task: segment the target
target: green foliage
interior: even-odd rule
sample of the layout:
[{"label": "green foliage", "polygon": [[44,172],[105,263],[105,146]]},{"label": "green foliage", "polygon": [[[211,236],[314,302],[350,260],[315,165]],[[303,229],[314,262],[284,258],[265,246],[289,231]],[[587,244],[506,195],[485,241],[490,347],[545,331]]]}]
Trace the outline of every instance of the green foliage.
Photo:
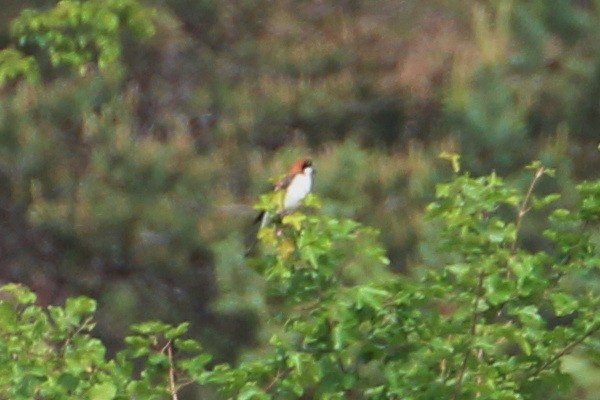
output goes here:
[{"label": "green foliage", "polygon": [[492,169],[503,171],[513,170],[527,160],[541,156],[533,154],[540,149],[534,145],[534,138],[557,136],[565,131],[577,138],[595,138],[596,111],[589,104],[597,95],[598,58],[600,54],[598,44],[598,3],[583,7],[573,2],[560,0],[551,3],[541,0],[524,2],[512,1],[497,1],[474,2],[465,7],[472,15],[473,44],[481,61],[474,67],[467,62],[456,62],[452,68],[452,77],[443,91],[445,121],[454,128],[461,147],[461,151],[471,170],[486,173]]},{"label": "green foliage", "polygon": [[[162,141],[152,137],[137,138],[131,116],[132,98],[115,96],[115,89],[96,75],[71,82],[57,81],[55,85],[22,87],[11,101],[4,102],[0,112],[0,179],[3,189],[0,197],[4,218],[16,217],[22,221],[0,235],[8,241],[31,228],[40,234],[26,249],[12,253],[18,260],[18,269],[4,269],[6,280],[32,284],[30,278],[40,271],[42,282],[61,281],[70,288],[98,299],[107,306],[99,311],[98,326],[105,336],[120,341],[130,325],[143,313],[145,318],[188,320],[203,314],[215,292],[206,241],[215,235],[213,226],[204,219],[211,207],[213,193],[198,188],[210,187],[221,177],[217,162],[196,157],[192,139],[183,132],[175,130],[169,139]],[[46,244],[57,251],[37,264],[27,255],[33,249],[39,249]],[[162,278],[178,282],[176,288],[163,284]],[[134,280],[112,278],[136,275]]]},{"label": "green foliage", "polygon": [[[582,211],[571,212],[560,208],[553,212],[545,232],[552,250],[533,252],[520,246],[519,233],[524,218],[532,209],[546,207],[559,199],[553,193],[539,198],[532,192],[540,180],[554,172],[534,162],[530,167],[534,174],[529,188],[524,194],[510,187],[496,174],[473,179],[467,173],[437,187],[437,200],[428,207],[427,214],[435,229],[434,242],[443,262],[437,267],[424,267],[423,277],[417,281],[389,275],[384,282],[359,279],[387,264],[382,250],[373,240],[373,232],[352,221],[345,221],[325,216],[294,214],[284,216],[279,224],[271,225],[261,230],[262,254],[253,264],[267,282],[267,292],[272,300],[272,319],[282,328],[270,340],[271,352],[257,360],[245,362],[237,367],[218,366],[203,377],[203,382],[216,385],[230,398],[412,398],[417,399],[448,398],[528,399],[568,391],[572,380],[560,367],[561,358],[600,331],[600,319],[597,314],[600,296],[590,287],[574,292],[567,287],[569,280],[594,273],[597,267],[597,251],[580,225],[584,221],[593,221],[600,209],[595,201],[600,194],[597,183],[580,186]],[[456,157],[446,156],[458,166]]]},{"label": "green foliage", "polygon": [[[11,24],[11,36],[16,42],[19,48],[30,48],[34,46],[40,49],[54,67],[65,67],[76,70],[85,75],[90,62],[98,66],[100,70],[110,70],[118,72],[121,67],[122,45],[122,36],[125,31],[139,38],[148,38],[155,32],[152,20],[152,10],[145,7],[136,0],[65,0],[59,2],[52,8],[48,10],[25,9]],[[39,81],[39,65],[32,56],[25,56],[16,49],[5,49],[0,52],[0,84],[4,84],[11,79],[22,76],[31,82]]]},{"label": "green foliage", "polygon": [[[83,297],[68,299],[64,307],[53,306],[46,309],[35,305],[36,295],[22,286],[11,284],[0,288],[2,299],[0,303],[0,397],[18,399],[44,398],[49,399],[84,398],[94,400],[128,399],[132,398],[159,399],[176,392],[196,377],[210,358],[200,352],[201,348],[196,341],[184,338],[189,324],[184,323],[174,327],[156,321],[132,326],[134,335],[124,339],[127,346],[112,359],[107,359],[105,346],[90,334],[95,325],[92,318],[96,308],[95,300]],[[141,374],[135,371],[141,365]]]},{"label": "green foliage", "polygon": [[26,56],[16,49],[5,49],[0,52],[0,86],[4,85],[8,82],[16,78],[22,76],[29,82],[35,82],[39,80],[39,71],[38,66],[34,58],[30,56]]},{"label": "green foliage", "polygon": [[[532,183],[524,193],[510,187],[496,174],[474,178],[465,173],[437,187],[436,199],[426,211],[436,233],[430,238],[438,250],[438,266],[424,266],[422,275],[414,279],[385,272],[388,261],[377,240],[377,232],[351,220],[334,218],[321,213],[307,214],[296,212],[276,218],[259,232],[261,253],[250,264],[264,279],[272,335],[265,352],[238,365],[218,364],[207,368],[210,358],[196,341],[184,337],[189,323],[173,326],[156,321],[133,325],[133,334],[125,338],[126,348],[109,360],[103,343],[90,336],[96,302],[85,297],[68,299],[64,307],[36,307],[36,295],[19,285],[3,286],[0,317],[0,394],[12,398],[51,398],[75,396],[97,399],[145,398],[156,399],[173,396],[188,384],[215,386],[227,398],[249,399],[348,398],[532,399],[569,392],[573,379],[561,367],[561,360],[578,346],[590,345],[592,350],[600,327],[600,294],[584,281],[573,291],[569,283],[598,272],[600,257],[583,225],[596,223],[600,214],[600,183],[590,182],[580,185],[580,207],[572,211],[558,208],[551,212],[544,235],[548,238],[548,251],[530,251],[520,245],[519,236],[524,217],[535,208],[547,207],[558,199],[557,195],[535,196],[535,185],[554,172],[534,162]],[[260,206],[272,212],[279,209],[275,195],[264,198]],[[306,205],[319,209],[319,201],[312,195]],[[445,155],[458,168],[457,156]]]},{"label": "green foliage", "polygon": [[[431,271],[445,271],[464,291],[474,268],[462,258],[514,247],[511,278],[523,281],[506,281],[486,267],[482,288],[503,319],[535,318],[534,308],[506,317],[514,290],[535,292],[544,288],[523,275],[545,276],[551,265],[579,261],[598,240],[594,181],[576,187],[581,178],[595,178],[600,158],[595,150],[600,123],[599,1],[452,1],[340,0],[326,2],[210,0],[99,1],[5,0],[0,11],[0,226],[1,281],[22,282],[34,287],[43,304],[52,304],[73,293],[84,293],[99,300],[97,333],[113,352],[132,322],[150,318],[191,322],[190,332],[201,339],[218,361],[247,362],[270,352],[268,338],[277,333],[284,343],[297,337],[272,321],[286,293],[301,301],[329,281],[314,276],[303,293],[293,294],[299,283],[285,282],[285,273],[305,279],[330,249],[329,239],[297,256],[297,229],[312,223],[315,230],[331,236],[338,225],[310,216],[286,218],[283,230],[265,230],[266,250],[274,259],[285,254],[268,284],[261,273],[270,269],[263,261],[248,269],[243,238],[251,219],[250,203],[266,190],[268,179],[285,171],[294,157],[311,155],[319,170],[314,190],[325,199],[320,213],[333,216],[344,229],[362,230],[349,221],[377,227],[392,270],[425,279]],[[550,326],[571,324],[583,292],[600,292],[598,273],[585,269],[596,262],[589,258],[583,267],[550,276],[563,292],[542,294],[537,313]],[[345,258],[355,239],[335,233],[346,285],[377,282],[371,290],[356,290],[362,307],[374,306],[387,288],[379,282],[398,280],[365,251]],[[495,169],[503,177],[463,178],[465,194],[449,186],[438,189],[444,197],[427,213],[439,213],[431,222],[423,221],[425,204],[433,199],[433,186],[452,173],[435,159],[440,151],[460,152],[462,157],[448,156],[456,172],[461,166],[479,176]],[[537,191],[559,195],[529,196],[527,217],[519,227],[514,213],[527,193],[522,163],[535,157],[556,168],[557,178],[540,180]],[[578,383],[581,376],[594,376],[599,357],[587,347],[567,362]],[[441,300],[416,302],[419,312],[429,315],[441,307],[451,312],[453,294],[434,294]],[[453,219],[454,229],[444,225],[457,193],[472,219],[467,224]],[[361,374],[382,385],[381,364],[360,362]],[[516,337],[507,347],[536,355],[533,343]],[[468,202],[487,186],[483,212]],[[532,256],[549,259],[521,264],[521,251]],[[248,383],[247,396],[265,388]],[[486,263],[506,262],[506,256],[494,255]],[[303,391],[310,397],[312,378],[306,379]],[[477,320],[493,323],[491,310]],[[304,265],[298,274],[287,262]],[[374,261],[378,268],[358,267]],[[466,385],[473,370],[464,372]]]}]

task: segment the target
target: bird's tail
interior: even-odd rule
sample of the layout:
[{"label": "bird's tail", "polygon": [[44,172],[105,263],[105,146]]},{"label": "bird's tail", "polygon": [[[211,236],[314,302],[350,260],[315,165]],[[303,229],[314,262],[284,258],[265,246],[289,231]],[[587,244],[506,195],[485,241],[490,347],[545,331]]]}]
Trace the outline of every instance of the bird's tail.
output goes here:
[{"label": "bird's tail", "polygon": [[266,211],[265,210],[261,210],[257,215],[253,221],[252,225],[258,224],[257,223],[262,221],[263,218],[266,213]]},{"label": "bird's tail", "polygon": [[[253,225],[260,223],[259,227],[259,231],[270,223],[271,219],[270,215],[267,211],[263,210],[255,217],[253,221]],[[257,244],[258,244],[258,233],[252,238],[252,242],[247,246],[247,249],[245,255],[247,257],[253,254]]]},{"label": "bird's tail", "polygon": [[264,228],[267,224],[268,225],[271,220],[271,216],[270,215],[267,211],[263,210],[255,217],[253,221],[253,225],[254,225],[260,222],[260,228]]}]

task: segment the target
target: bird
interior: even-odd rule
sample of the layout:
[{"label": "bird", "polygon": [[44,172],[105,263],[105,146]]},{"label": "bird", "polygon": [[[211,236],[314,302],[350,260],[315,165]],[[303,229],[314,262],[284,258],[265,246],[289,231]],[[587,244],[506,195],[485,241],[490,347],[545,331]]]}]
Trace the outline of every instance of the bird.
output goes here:
[{"label": "bird", "polygon": [[[298,160],[292,164],[288,175],[283,179],[274,185],[274,191],[279,191],[284,190],[285,192],[283,196],[282,207],[278,214],[286,214],[298,208],[302,203],[305,198],[311,191],[313,182],[313,176],[316,172],[310,159],[303,158]],[[259,213],[254,222],[261,221],[261,228],[265,227],[270,221],[269,213],[264,210]]]}]

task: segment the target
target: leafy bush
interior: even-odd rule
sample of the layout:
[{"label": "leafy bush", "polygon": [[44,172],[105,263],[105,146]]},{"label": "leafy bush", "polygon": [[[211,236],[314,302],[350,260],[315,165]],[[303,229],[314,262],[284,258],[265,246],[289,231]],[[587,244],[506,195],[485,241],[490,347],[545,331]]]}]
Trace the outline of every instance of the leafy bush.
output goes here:
[{"label": "leafy bush", "polygon": [[64,0],[48,10],[25,9],[11,24],[11,36],[17,41],[16,48],[10,48],[0,51],[0,86],[19,76],[24,76],[28,81],[37,82],[40,78],[39,67],[32,56],[25,54],[33,48],[42,50],[42,56],[37,62],[48,61],[54,67],[67,67],[85,74],[88,63],[95,63],[102,71],[121,68],[122,44],[121,36],[125,31],[139,38],[148,38],[155,32],[151,19],[153,10],[143,6],[136,0],[85,1],[73,0]]},{"label": "leafy bush", "polygon": [[[436,200],[427,208],[434,254],[415,279],[385,273],[387,258],[377,242],[377,232],[350,220],[342,220],[318,213],[287,215],[259,232],[260,254],[250,263],[265,281],[268,310],[269,351],[234,366],[222,364],[206,368],[209,359],[196,341],[182,338],[188,326],[187,322],[174,327],[156,321],[135,325],[123,351],[106,361],[104,345],[90,336],[95,301],[84,298],[69,299],[64,307],[50,307],[46,310],[34,305],[35,295],[20,286],[10,285],[1,289],[9,298],[0,302],[0,388],[3,396],[14,398],[82,396],[93,399],[177,397],[178,389],[192,383],[217,387],[227,398],[252,399],[320,398],[325,399],[365,398],[456,399],[470,398],[503,399],[535,399],[569,392],[573,379],[561,370],[561,358],[581,345],[594,344],[600,327],[600,295],[586,280],[597,273],[600,259],[591,235],[586,231],[600,220],[600,181],[584,183],[578,187],[581,199],[577,210],[554,209],[548,218],[546,250],[532,252],[520,244],[519,235],[526,215],[556,202],[559,195],[535,196],[535,186],[553,172],[537,163],[530,165],[534,178],[524,194],[512,188],[494,174],[476,178],[463,174],[437,187]],[[275,210],[276,198],[266,196],[260,203],[261,208]],[[318,208],[320,202],[313,196],[307,204]],[[459,168],[457,156],[449,156],[457,172]],[[136,375],[133,362],[141,362],[141,373]]]},{"label": "leafy bush", "polygon": [[[196,341],[181,338],[188,328],[187,322],[174,327],[158,322],[150,322],[132,326],[134,334],[125,339],[127,347],[112,359],[106,359],[106,349],[101,341],[89,335],[94,326],[93,315],[97,305],[94,300],[82,297],[68,299],[64,307],[51,306],[45,309],[34,304],[36,300],[36,295],[21,285],[4,285],[0,290],[3,299],[0,304],[0,397],[14,399],[52,399],[83,398],[94,400],[127,399],[135,398],[154,399],[164,398],[190,382],[190,378],[184,371],[200,369],[209,359],[207,355],[197,354],[200,348]],[[181,357],[187,352],[194,352],[194,357]],[[142,372],[138,374],[135,367],[142,364]],[[174,375],[175,368],[179,372]]]},{"label": "leafy bush", "polygon": [[[557,201],[560,196],[552,194],[539,198],[533,194],[534,186],[551,171],[534,162],[531,167],[535,176],[525,194],[510,188],[495,174],[478,178],[465,174],[437,187],[437,200],[428,207],[427,214],[434,229],[432,244],[437,250],[439,267],[423,267],[422,278],[416,281],[389,275],[384,283],[360,279],[385,265],[384,251],[372,240],[374,232],[355,223],[322,216],[291,215],[283,218],[282,225],[269,228],[261,232],[264,253],[255,266],[267,281],[268,292],[276,302],[272,317],[281,323],[282,330],[271,337],[272,354],[234,368],[219,366],[206,375],[205,381],[219,385],[228,397],[251,398],[414,398],[469,398],[504,399],[537,398],[569,390],[571,379],[560,369],[560,358],[600,331],[600,319],[597,314],[600,296],[583,282],[575,293],[568,283],[594,273],[600,260],[589,236],[580,228],[598,218],[600,187],[597,183],[581,185],[581,209],[572,212],[561,208],[551,212],[544,235],[548,240],[548,251],[530,251],[520,245],[519,235],[526,213]],[[348,239],[350,246],[341,245]]]}]

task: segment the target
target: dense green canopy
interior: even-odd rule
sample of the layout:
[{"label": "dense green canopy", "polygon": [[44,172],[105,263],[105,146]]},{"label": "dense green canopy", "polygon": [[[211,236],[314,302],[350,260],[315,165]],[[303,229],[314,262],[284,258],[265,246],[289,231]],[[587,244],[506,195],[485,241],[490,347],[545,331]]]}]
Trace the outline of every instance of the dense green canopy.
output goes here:
[{"label": "dense green canopy", "polygon": [[[252,358],[265,350],[271,331],[266,322],[274,305],[265,300],[265,281],[244,255],[256,235],[253,206],[297,157],[310,156],[318,171],[314,190],[323,204],[317,213],[328,218],[356,221],[376,229],[390,266],[364,275],[370,283],[389,279],[389,274],[416,282],[431,270],[438,271],[457,261],[436,246],[439,226],[423,217],[428,203],[436,199],[436,185],[453,177],[453,171],[439,153],[460,154],[461,168],[475,176],[503,176],[507,186],[524,196],[531,183],[531,171],[522,168],[537,159],[556,176],[535,183],[540,203],[546,194],[557,193],[555,208],[580,208],[581,182],[598,178],[600,159],[600,1],[578,1],[306,0],[4,0],[0,15],[0,282],[21,282],[34,290],[41,306],[61,304],[70,296],[85,295],[98,300],[96,334],[114,354],[133,323],[156,318],[174,324],[190,321],[190,331],[219,362]],[[543,251],[554,257],[557,251],[544,235],[549,211],[532,212],[517,226],[519,248],[531,255]],[[593,393],[600,385],[595,355],[570,359],[581,378],[572,392]],[[489,199],[502,221],[515,220],[512,200]],[[584,283],[600,284],[596,272],[565,283],[565,293],[581,291]],[[590,215],[578,215],[581,233],[589,228],[590,247],[598,240]],[[559,315],[544,315],[549,324],[565,324]],[[513,246],[508,238],[497,236],[498,241]]]}]

